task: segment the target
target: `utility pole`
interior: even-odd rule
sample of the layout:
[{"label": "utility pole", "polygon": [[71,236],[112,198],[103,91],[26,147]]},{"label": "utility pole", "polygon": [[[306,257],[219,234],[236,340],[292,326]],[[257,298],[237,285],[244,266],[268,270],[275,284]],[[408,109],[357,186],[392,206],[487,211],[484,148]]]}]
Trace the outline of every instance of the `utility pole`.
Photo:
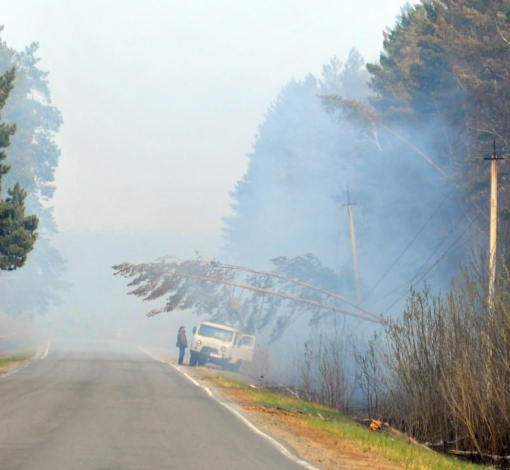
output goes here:
[{"label": "utility pole", "polygon": [[487,157],[483,160],[491,160],[491,174],[490,227],[489,256],[489,275],[488,298],[488,330],[486,336],[486,340],[488,349],[486,357],[486,372],[487,394],[487,399],[490,400],[493,394],[494,387],[492,383],[493,373],[493,365],[492,361],[493,355],[493,347],[491,333],[495,327],[494,323],[495,299],[496,290],[497,252],[497,195],[498,190],[497,181],[498,174],[497,167],[497,161],[505,159],[502,157],[498,157],[496,150],[496,141],[494,140],[492,157]]},{"label": "utility pole", "polygon": [[351,203],[348,188],[347,191],[347,204],[342,205],[347,207],[350,231],[351,245],[353,260],[354,272],[356,288],[357,298],[358,304],[361,304],[361,296],[359,278],[358,258],[357,253],[356,241],[354,223],[354,219],[352,207],[356,203]]},{"label": "utility pole", "polygon": [[493,155],[483,159],[491,161],[491,180],[490,223],[489,259],[489,287],[488,291],[489,295],[489,311],[492,313],[494,306],[494,302],[496,279],[497,247],[497,219],[498,215],[497,210],[497,198],[498,184],[497,180],[498,176],[497,163],[498,160],[504,160],[504,157],[498,157],[496,150],[496,142],[494,139]]}]

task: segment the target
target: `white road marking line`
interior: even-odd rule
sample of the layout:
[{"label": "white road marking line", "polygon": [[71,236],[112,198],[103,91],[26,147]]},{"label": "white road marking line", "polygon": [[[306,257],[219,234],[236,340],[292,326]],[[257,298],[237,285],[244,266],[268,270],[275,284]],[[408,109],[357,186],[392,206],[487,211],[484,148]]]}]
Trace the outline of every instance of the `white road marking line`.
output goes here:
[{"label": "white road marking line", "polygon": [[48,354],[50,349],[51,343],[51,341],[48,341],[48,344],[46,349],[44,353],[41,357],[40,359],[43,360]]},{"label": "white road marking line", "polygon": [[12,371],[1,375],[0,377],[3,378],[7,377],[14,374],[18,372],[18,369]]},{"label": "white road marking line", "polygon": [[180,368],[175,365],[170,363],[166,363],[171,366],[182,374],[195,385],[200,388],[204,390],[209,396],[215,399],[216,399],[213,394],[211,390],[209,388],[202,385],[187,373],[179,369]]},{"label": "white road marking line", "polygon": [[142,347],[138,346],[137,347],[140,351],[152,358],[162,363],[169,365],[182,374],[195,385],[203,390],[218,403],[224,407],[256,433],[266,439],[284,455],[295,463],[310,470],[319,470],[307,462],[300,459],[290,452],[286,447],[251,423],[251,422],[234,408],[216,397],[209,388],[201,384],[188,374],[176,365],[154,357],[149,351]]},{"label": "white road marking line", "polygon": [[[16,369],[13,370],[9,372],[0,374],[0,378],[5,378],[11,375],[15,374],[20,370],[26,368],[34,358],[33,356],[30,360],[25,360],[20,362],[22,363],[16,365]],[[47,355],[49,348],[49,343],[44,356],[40,358],[42,359]]]}]

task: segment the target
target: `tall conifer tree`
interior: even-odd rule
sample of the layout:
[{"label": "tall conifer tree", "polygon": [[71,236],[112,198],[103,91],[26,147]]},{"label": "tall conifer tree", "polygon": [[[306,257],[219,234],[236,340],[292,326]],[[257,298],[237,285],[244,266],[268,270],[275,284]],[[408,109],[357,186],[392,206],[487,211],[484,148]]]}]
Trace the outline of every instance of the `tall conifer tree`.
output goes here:
[{"label": "tall conifer tree", "polygon": [[[8,197],[0,200],[0,270],[12,271],[24,265],[28,254],[32,249],[37,238],[38,218],[33,215],[25,216],[25,200],[28,193],[16,183],[13,188],[8,190]],[[10,139],[17,129],[15,125],[2,122],[1,117],[1,112],[13,87],[16,72],[12,69],[0,76],[0,194],[2,187],[2,178],[11,168],[3,162],[7,156],[4,150],[10,145]]]},{"label": "tall conifer tree", "polygon": [[2,117],[5,123],[16,123],[16,133],[11,137],[8,152],[11,169],[3,179],[3,187],[13,187],[17,182],[28,193],[25,202],[26,211],[37,216],[39,220],[37,242],[22,270],[0,282],[0,293],[2,313],[14,316],[22,314],[45,314],[51,306],[60,303],[60,294],[68,289],[70,285],[63,280],[66,268],[66,262],[53,244],[53,237],[59,232],[53,216],[52,200],[55,189],[55,173],[60,157],[60,150],[56,144],[55,137],[62,123],[61,113],[52,103],[48,72],[39,69],[38,44],[34,43],[19,51],[10,48],[2,39],[2,29],[0,25],[0,75],[14,67],[16,71],[14,86],[2,111]]}]

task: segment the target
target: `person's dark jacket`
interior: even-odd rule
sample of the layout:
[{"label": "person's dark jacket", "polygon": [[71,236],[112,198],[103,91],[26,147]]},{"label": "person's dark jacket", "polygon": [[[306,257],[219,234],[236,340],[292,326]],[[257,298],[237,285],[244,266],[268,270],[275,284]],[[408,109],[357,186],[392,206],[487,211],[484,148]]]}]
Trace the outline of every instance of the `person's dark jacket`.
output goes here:
[{"label": "person's dark jacket", "polygon": [[180,348],[182,347],[187,348],[188,344],[187,345],[187,340],[185,331],[181,330],[178,333],[176,346]]}]

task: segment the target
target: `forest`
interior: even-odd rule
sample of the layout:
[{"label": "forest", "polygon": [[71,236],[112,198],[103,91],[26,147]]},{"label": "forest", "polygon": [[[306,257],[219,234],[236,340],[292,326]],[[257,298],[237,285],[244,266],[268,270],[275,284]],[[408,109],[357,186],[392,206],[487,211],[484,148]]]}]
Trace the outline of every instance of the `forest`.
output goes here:
[{"label": "forest", "polygon": [[[343,410],[352,405],[352,393],[362,397],[362,406],[370,418],[382,419],[431,447],[504,466],[508,465],[510,400],[510,313],[508,309],[510,225],[508,154],[510,131],[510,1],[424,0],[404,7],[394,27],[386,31],[379,62],[367,64],[354,48],[344,63],[335,57],[323,67],[322,76],[289,81],[269,108],[260,125],[249,158],[248,171],[232,191],[232,215],[225,219],[222,261],[202,259],[182,261],[167,259],[141,265],[118,265],[115,272],[132,279],[133,293],[148,300],[166,297],[168,301],[149,315],[185,308],[197,308],[196,312],[278,340],[303,317],[324,333],[306,342],[300,376],[302,393]],[[499,223],[496,291],[488,292],[488,248],[490,217],[490,165],[485,159],[495,153],[499,160]],[[357,321],[344,322],[341,334],[336,333],[341,312]],[[363,317],[384,327],[367,328]]]}]

